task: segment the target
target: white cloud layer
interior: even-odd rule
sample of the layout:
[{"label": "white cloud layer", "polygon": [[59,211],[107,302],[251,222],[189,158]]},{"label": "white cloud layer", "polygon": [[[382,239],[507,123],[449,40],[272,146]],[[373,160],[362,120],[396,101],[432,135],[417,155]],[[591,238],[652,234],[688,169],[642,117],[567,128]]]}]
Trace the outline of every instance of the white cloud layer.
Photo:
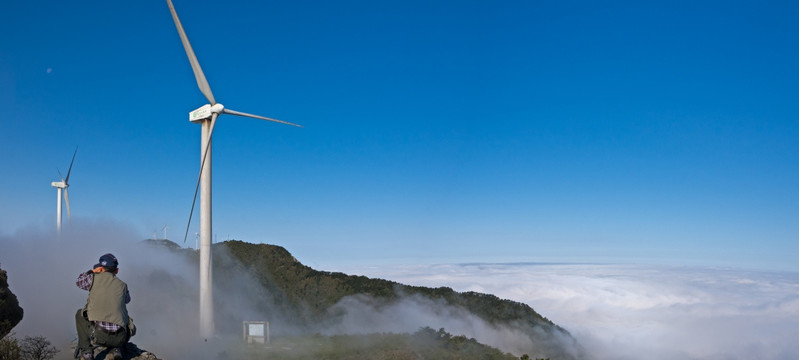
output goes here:
[{"label": "white cloud layer", "polygon": [[429,286],[448,286],[458,291],[474,291],[495,294],[499,297],[527,303],[540,313],[570,331],[595,359],[799,359],[799,274],[784,272],[763,272],[714,268],[617,265],[549,264],[463,264],[404,267],[399,266],[340,269],[345,272],[388,279],[412,285]]}]

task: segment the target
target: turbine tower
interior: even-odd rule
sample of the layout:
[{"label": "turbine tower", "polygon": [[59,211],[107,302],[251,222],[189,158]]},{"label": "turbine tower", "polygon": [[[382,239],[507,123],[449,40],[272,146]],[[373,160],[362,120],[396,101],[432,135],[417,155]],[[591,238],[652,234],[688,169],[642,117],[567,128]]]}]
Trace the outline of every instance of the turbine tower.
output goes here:
[{"label": "turbine tower", "polygon": [[63,197],[67,207],[68,218],[71,218],[68,193],[69,182],[69,178],[71,173],[72,166],[74,162],[77,150],[77,147],[76,147],[66,178],[61,175],[60,170],[57,170],[59,174],[61,181],[51,182],[51,186],[58,189],[57,200],[57,233],[60,239],[61,232],[62,222],[62,190],[63,192]]},{"label": "turbine tower", "polygon": [[[179,19],[171,0],[166,0],[176,27],[192,68],[198,87],[209,103],[189,113],[189,121],[202,125],[201,136],[201,156],[200,172],[195,193],[195,201],[198,187],[200,191],[200,333],[202,337],[207,338],[213,335],[214,328],[213,309],[211,253],[212,232],[211,183],[211,155],[212,135],[218,116],[222,114],[228,114],[265,120],[300,127],[299,125],[271,118],[240,112],[225,108],[222,104],[216,102],[209,85],[197,59]],[[193,215],[194,203],[191,211]]]}]

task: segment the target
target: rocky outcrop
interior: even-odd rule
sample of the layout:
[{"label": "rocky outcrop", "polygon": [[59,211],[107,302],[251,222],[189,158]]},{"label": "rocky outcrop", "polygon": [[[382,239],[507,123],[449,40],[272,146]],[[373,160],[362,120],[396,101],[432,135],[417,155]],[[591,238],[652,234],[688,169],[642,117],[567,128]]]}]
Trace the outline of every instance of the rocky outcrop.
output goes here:
[{"label": "rocky outcrop", "polygon": [[17,298],[11,291],[9,288],[7,280],[7,274],[5,270],[0,269],[0,338],[4,337],[23,319],[23,310],[19,305]]},{"label": "rocky outcrop", "polygon": [[[136,345],[134,343],[128,342],[125,348],[122,352],[123,360],[161,360],[155,355],[145,350],[141,349]],[[104,359],[109,360],[113,359],[113,357],[110,353],[110,349],[102,346],[95,346],[94,349],[93,359],[98,360]],[[73,343],[73,351],[75,345]]]}]

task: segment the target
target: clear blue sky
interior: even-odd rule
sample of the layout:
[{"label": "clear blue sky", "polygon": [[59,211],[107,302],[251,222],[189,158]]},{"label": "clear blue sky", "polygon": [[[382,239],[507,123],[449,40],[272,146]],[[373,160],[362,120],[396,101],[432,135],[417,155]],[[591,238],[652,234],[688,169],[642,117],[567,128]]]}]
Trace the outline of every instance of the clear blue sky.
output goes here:
[{"label": "clear blue sky", "polygon": [[[230,108],[302,124],[302,129],[228,115],[220,119],[214,135],[214,231],[220,240],[231,238],[283,245],[303,262],[318,266],[351,263],[495,261],[564,261],[683,262],[799,270],[799,72],[799,6],[790,2],[643,2],[308,1],[276,2],[175,0],[175,5],[218,101]],[[29,227],[54,228],[57,168],[65,172],[75,146],[79,147],[69,187],[73,222],[120,221],[146,238],[167,223],[169,239],[182,243],[199,165],[199,126],[188,121],[188,112],[204,104],[165,1],[105,2],[16,1],[3,3],[0,44],[0,107],[3,111],[0,133],[0,232],[10,235]],[[187,245],[193,245],[196,217]]]}]

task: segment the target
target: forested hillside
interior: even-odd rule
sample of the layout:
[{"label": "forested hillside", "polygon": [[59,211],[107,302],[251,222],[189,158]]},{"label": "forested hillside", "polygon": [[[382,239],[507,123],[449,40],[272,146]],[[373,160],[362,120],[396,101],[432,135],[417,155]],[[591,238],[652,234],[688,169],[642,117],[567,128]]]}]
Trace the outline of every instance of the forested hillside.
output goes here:
[{"label": "forested hillside", "polygon": [[[370,306],[385,308],[409,298],[420,299],[458,310],[457,314],[479,318],[491,327],[512,329],[526,337],[534,353],[557,359],[568,359],[579,358],[579,347],[569,333],[535,311],[527,304],[501,299],[493,295],[474,292],[457,292],[447,287],[432,288],[404,285],[393,281],[315,270],[301,263],[282,247],[264,244],[254,244],[233,240],[213,245],[214,287],[222,293],[245,292],[243,296],[253,301],[265,318],[280,324],[280,330],[286,335],[313,334],[322,325],[334,323],[341,314],[340,304],[346,300],[368,298]],[[233,332],[241,332],[241,321],[223,322],[224,316],[218,316],[217,328]],[[182,249],[168,242],[163,242],[170,250],[184,253],[194,261],[198,258],[197,252],[190,249]],[[436,327],[431,324],[423,324],[419,327],[427,326]]]},{"label": "forested hillside", "polygon": [[[226,247],[229,252],[246,270],[254,275],[266,289],[272,290],[285,296],[282,300],[298,310],[310,310],[309,320],[316,321],[318,316],[323,316],[329,308],[346,296],[365,294],[390,301],[399,297],[418,294],[433,299],[441,299],[452,305],[460,306],[492,323],[523,322],[531,326],[542,326],[552,330],[564,331],[526,305],[518,302],[500,299],[494,295],[471,292],[459,293],[448,287],[433,288],[402,285],[392,281],[349,275],[338,272],[328,272],[315,270],[300,263],[285,249],[278,246],[263,244],[251,244],[240,241],[228,241],[218,245]],[[220,259],[218,263],[230,270],[230,265]]]},{"label": "forested hillside", "polygon": [[454,336],[441,329],[435,330],[425,326],[412,334],[380,334],[290,337],[276,339],[269,348],[252,347],[230,350],[230,358],[243,359],[300,360],[308,359],[325,360],[345,359],[350,360],[368,359],[393,360],[413,360],[424,359],[447,360],[509,360],[532,359],[527,355],[517,356],[486,346],[464,336]]}]

